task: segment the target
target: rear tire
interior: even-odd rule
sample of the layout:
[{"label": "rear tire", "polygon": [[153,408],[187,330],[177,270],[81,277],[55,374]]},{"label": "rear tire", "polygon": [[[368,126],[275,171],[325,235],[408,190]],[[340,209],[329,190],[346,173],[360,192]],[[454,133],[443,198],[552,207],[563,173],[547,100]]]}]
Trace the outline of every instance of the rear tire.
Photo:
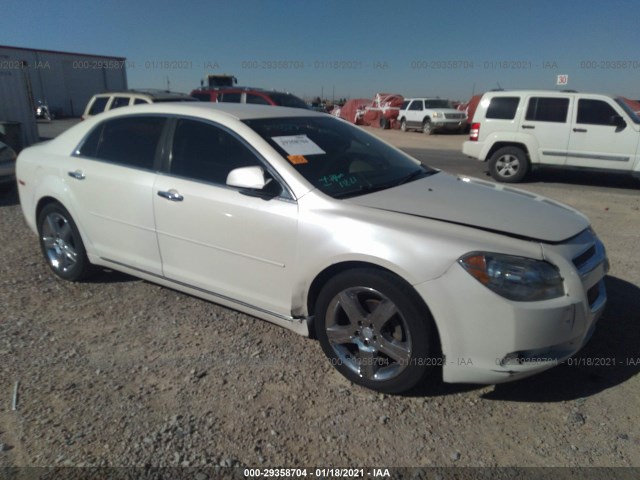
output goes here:
[{"label": "rear tire", "polygon": [[489,171],[492,177],[497,181],[507,183],[516,183],[522,181],[528,173],[530,167],[530,163],[525,152],[521,149],[517,147],[504,147],[497,150],[490,158],[488,164]]},{"label": "rear tire", "polygon": [[401,120],[400,127],[401,131],[406,132],[408,130],[407,127],[406,120],[404,118]]},{"label": "rear tire", "polygon": [[371,268],[361,268],[344,272],[331,279],[320,292],[316,305],[314,326],[316,335],[329,361],[343,375],[352,382],[370,389],[386,393],[400,393],[411,389],[422,382],[438,362],[436,358],[432,358],[437,350],[437,333],[431,316],[420,298],[410,285],[391,273]]},{"label": "rear tire", "polygon": [[59,203],[50,203],[44,207],[38,216],[37,224],[41,250],[48,265],[57,276],[68,281],[79,281],[87,277],[94,272],[94,268],[89,261],[79,232],[69,212]]},{"label": "rear tire", "polygon": [[390,128],[388,119],[384,117],[381,117],[379,123],[380,128],[381,128],[385,130]]}]

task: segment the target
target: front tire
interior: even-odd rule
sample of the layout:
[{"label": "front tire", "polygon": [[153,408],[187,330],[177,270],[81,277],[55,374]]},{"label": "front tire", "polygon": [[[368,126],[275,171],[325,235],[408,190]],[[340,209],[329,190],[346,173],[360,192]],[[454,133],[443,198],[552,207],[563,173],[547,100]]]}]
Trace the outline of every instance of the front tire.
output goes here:
[{"label": "front tire", "polygon": [[400,393],[411,389],[423,381],[437,361],[433,358],[437,343],[434,323],[426,307],[411,286],[390,272],[367,268],[345,271],[331,279],[319,293],[315,314],[315,331],[325,354],[338,371],[352,382],[373,390],[386,393]]},{"label": "front tire", "polygon": [[87,257],[86,251],[79,232],[69,212],[61,205],[57,203],[52,203],[45,206],[39,214],[37,222],[41,250],[48,265],[57,276],[67,281],[79,281],[89,276],[94,270]]},{"label": "front tire", "polygon": [[528,172],[530,167],[530,163],[525,152],[521,149],[517,147],[504,147],[497,150],[490,158],[488,164],[489,171],[492,177],[497,181],[507,183],[517,183],[524,179]]},{"label": "front tire", "polygon": [[428,135],[432,135],[434,132],[433,126],[432,125],[430,119],[425,119],[423,123],[422,130],[424,134]]}]

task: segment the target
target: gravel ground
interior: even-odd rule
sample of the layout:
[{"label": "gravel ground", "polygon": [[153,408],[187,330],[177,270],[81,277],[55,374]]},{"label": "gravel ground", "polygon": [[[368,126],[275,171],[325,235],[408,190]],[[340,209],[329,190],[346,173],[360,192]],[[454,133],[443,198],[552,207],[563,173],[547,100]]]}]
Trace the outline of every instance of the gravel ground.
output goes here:
[{"label": "gravel ground", "polygon": [[[106,271],[86,283],[73,284],[57,280],[42,261],[36,238],[26,227],[14,192],[0,200],[0,466],[217,466],[285,467],[304,466],[346,467],[369,466],[402,467],[421,466],[640,466],[640,430],[637,419],[640,408],[640,331],[638,325],[640,301],[639,208],[638,190],[570,185],[527,184],[523,187],[570,204],[588,213],[608,249],[612,268],[607,280],[609,304],[593,339],[570,364],[565,364],[530,379],[499,386],[446,385],[436,381],[406,396],[381,395],[350,384],[327,363],[318,343],[241,313],[115,272]],[[12,411],[12,395],[18,381],[17,409]]]}]

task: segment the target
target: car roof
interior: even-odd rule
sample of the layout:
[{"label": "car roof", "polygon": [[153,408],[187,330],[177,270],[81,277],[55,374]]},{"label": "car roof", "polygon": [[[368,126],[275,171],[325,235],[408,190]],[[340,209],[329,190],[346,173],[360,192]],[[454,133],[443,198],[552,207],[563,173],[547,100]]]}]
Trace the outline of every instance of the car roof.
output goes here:
[{"label": "car roof", "polygon": [[232,103],[192,102],[174,102],[172,103],[159,103],[130,106],[111,110],[101,115],[102,118],[130,115],[135,113],[142,114],[146,113],[155,114],[180,115],[214,119],[221,116],[230,117],[240,121],[244,120],[266,118],[307,117],[326,117],[326,114],[298,108],[263,105]]}]

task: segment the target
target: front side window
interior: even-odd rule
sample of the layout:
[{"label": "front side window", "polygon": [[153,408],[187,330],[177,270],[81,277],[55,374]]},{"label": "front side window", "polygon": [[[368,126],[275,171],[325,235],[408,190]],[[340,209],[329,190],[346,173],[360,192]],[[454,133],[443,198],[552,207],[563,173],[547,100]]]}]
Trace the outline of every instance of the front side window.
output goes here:
[{"label": "front side window", "polygon": [[111,119],[101,123],[90,133],[76,153],[82,156],[103,160],[122,165],[149,170],[153,169],[158,144],[166,119],[162,117],[127,116]]},{"label": "front side window", "polygon": [[490,101],[486,114],[486,119],[499,119],[510,120],[514,119],[519,103],[519,97],[493,97]]},{"label": "front side window", "polygon": [[96,97],[92,105],[91,106],[89,113],[91,115],[96,115],[103,112],[109,99],[109,97]]},{"label": "front side window", "polygon": [[181,119],[176,126],[171,153],[171,160],[169,173],[194,180],[222,185],[226,185],[226,180],[230,171],[236,168],[248,166],[262,166],[261,162],[251,150],[236,137],[227,131],[215,125],[195,120]]},{"label": "front side window", "polygon": [[578,100],[578,106],[577,123],[583,124],[604,125],[612,125],[611,117],[619,114],[607,103],[601,100],[583,99]]},{"label": "front side window", "polygon": [[328,116],[312,117],[273,118],[245,120],[245,123],[263,138],[302,176],[311,184],[326,194],[336,198],[345,198],[394,187],[436,172],[374,137],[347,123]]},{"label": "front side window", "polygon": [[569,98],[537,97],[530,98],[525,118],[530,121],[556,122],[561,123],[566,123],[569,104]]}]

